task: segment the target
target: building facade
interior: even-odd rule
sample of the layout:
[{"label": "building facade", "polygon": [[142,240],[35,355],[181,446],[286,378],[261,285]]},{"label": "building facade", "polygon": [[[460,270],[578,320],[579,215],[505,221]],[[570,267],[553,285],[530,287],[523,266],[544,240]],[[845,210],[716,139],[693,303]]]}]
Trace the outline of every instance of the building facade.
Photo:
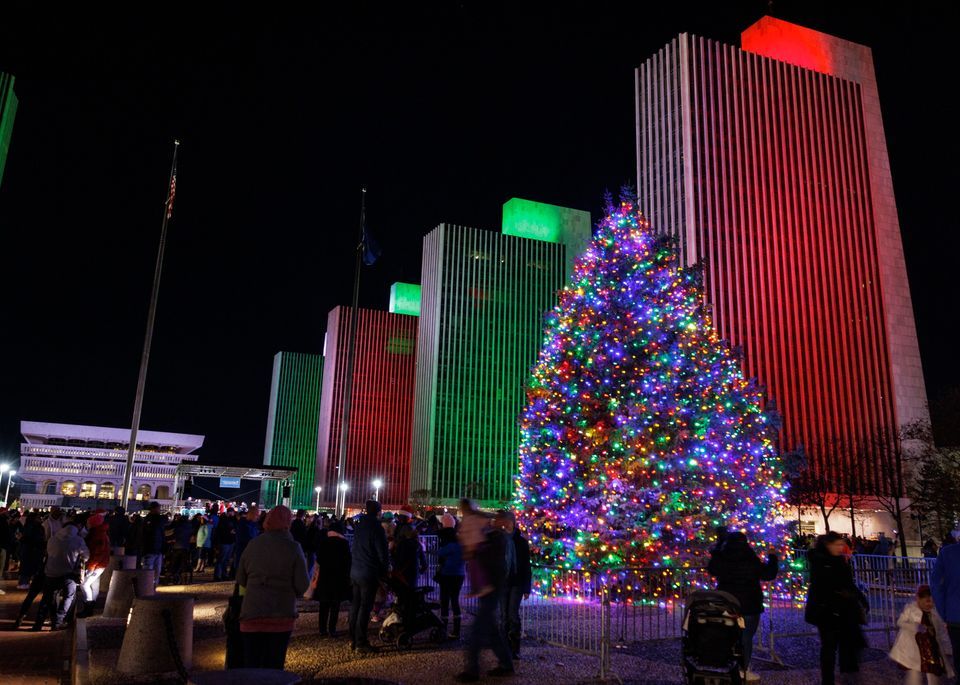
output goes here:
[{"label": "building facade", "polygon": [[[399,505],[408,501],[418,317],[414,315],[413,297],[415,289],[394,286],[392,301],[407,303],[401,308],[410,314],[364,309],[358,309],[349,429],[342,482],[348,486],[346,501],[349,506],[360,505],[375,494],[374,481],[381,480],[380,499],[386,505]],[[332,508],[336,499],[336,489],[341,480],[338,473],[347,371],[348,347],[352,307],[337,307],[329,313],[324,350],[325,370],[322,386],[316,468],[317,484],[322,487],[321,504]]]},{"label": "building facade", "polygon": [[[22,440],[17,477],[24,482],[21,498],[24,507],[68,506],[85,508],[120,505],[131,430],[126,429],[27,421],[21,421]],[[198,455],[194,453],[203,445],[204,436],[141,430],[138,434],[138,448],[134,456],[132,487],[135,501],[157,500],[163,505],[171,504],[174,497],[174,476],[177,466],[184,461],[197,461]],[[35,492],[30,493],[28,484],[32,484]]]},{"label": "building facade", "polygon": [[14,76],[0,71],[0,183],[2,183],[3,176],[14,124],[18,104],[18,100],[14,91]]},{"label": "building facade", "polygon": [[442,223],[424,238],[422,270],[422,297],[417,356],[417,381],[410,491],[417,497],[453,505],[460,497],[471,497],[489,507],[510,501],[518,465],[519,429],[517,419],[525,400],[525,385],[542,343],[543,314],[557,303],[557,295],[572,267],[573,257],[587,245],[591,237],[590,216],[585,212],[515,198],[504,205],[503,233]]},{"label": "building facade", "polygon": [[[267,466],[293,467],[297,469],[290,495],[291,506],[296,509],[311,509],[315,508],[316,453],[323,370],[323,356],[314,354],[279,352],[274,357],[263,464]],[[261,488],[260,502],[273,507],[278,501],[278,482],[266,481]]]},{"label": "building facade", "polygon": [[782,448],[803,447],[812,468],[838,492],[883,493],[889,490],[888,444],[900,426],[927,418],[926,397],[870,48],[766,16],[742,33],[742,49],[686,34],[678,36],[636,70],[638,193],[641,207],[656,229],[677,235],[686,264],[703,263],[706,294],[720,335],[744,351],[745,373],[759,379],[783,416]]}]

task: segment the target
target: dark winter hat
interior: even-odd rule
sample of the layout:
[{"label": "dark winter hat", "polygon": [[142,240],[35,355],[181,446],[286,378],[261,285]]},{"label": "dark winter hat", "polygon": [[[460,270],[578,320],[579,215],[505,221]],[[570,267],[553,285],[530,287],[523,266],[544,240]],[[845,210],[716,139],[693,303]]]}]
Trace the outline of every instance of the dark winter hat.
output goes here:
[{"label": "dark winter hat", "polygon": [[375,516],[381,512],[381,506],[378,500],[367,500],[365,506],[365,510],[367,514]]},{"label": "dark winter hat", "polygon": [[917,587],[917,597],[920,598],[928,597],[932,596],[931,586],[924,584]]}]

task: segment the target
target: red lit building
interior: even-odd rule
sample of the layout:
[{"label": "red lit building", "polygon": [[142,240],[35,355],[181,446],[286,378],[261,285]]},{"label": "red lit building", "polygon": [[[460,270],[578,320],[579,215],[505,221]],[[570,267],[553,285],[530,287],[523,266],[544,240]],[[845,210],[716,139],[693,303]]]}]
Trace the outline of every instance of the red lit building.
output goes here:
[{"label": "red lit building", "polygon": [[[349,488],[346,500],[349,506],[359,505],[374,495],[373,480],[381,479],[380,500],[387,506],[407,503],[409,487],[418,316],[364,309],[359,309],[350,422],[343,479]],[[350,320],[350,307],[338,307],[329,312],[325,345],[317,456],[317,482],[322,487],[321,504],[332,508],[339,479],[337,472],[344,401]]]},{"label": "red lit building", "polygon": [[783,416],[782,447],[803,446],[813,468],[840,489],[864,493],[888,492],[890,469],[879,436],[892,437],[898,426],[927,417],[926,397],[871,52],[869,48],[766,16],[741,34],[742,49],[686,34],[678,36],[636,70],[638,190],[641,205],[654,227],[677,235],[687,264],[704,263],[706,292],[720,335],[743,349],[746,373],[759,379]]}]

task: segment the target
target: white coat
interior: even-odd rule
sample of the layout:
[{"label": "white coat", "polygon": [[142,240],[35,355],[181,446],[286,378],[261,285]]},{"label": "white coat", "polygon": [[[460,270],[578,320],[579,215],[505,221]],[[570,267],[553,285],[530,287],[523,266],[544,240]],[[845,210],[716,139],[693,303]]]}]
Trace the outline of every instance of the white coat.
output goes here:
[{"label": "white coat", "polygon": [[[891,659],[908,669],[919,672],[921,668],[919,648],[916,642],[916,635],[921,624],[922,612],[916,602],[911,602],[904,609],[897,621],[899,632],[895,642],[889,654]],[[947,631],[947,627],[934,608],[930,613],[932,622],[947,671],[946,675],[950,678],[954,675],[951,656],[952,650]]]}]

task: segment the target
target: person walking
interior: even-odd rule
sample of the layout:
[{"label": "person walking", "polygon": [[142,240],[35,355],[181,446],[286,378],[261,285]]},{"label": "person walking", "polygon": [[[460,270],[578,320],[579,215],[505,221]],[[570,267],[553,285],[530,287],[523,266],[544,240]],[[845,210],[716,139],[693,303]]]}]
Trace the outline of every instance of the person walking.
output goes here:
[{"label": "person walking", "polygon": [[741,636],[744,668],[748,682],[758,681],[759,677],[749,670],[753,648],[753,641],[764,609],[761,581],[771,581],[776,577],[778,570],[778,560],[775,554],[768,554],[766,562],[762,562],[750,545],[746,536],[742,531],[729,532],[723,542],[712,552],[707,571],[717,579],[717,590],[733,595],[738,601],[745,625]]},{"label": "person walking", "polygon": [[264,533],[249,541],[239,561],[236,580],[242,600],[239,618],[244,650],[244,667],[251,668],[283,669],[288,645],[297,617],[296,601],[306,590],[309,584],[306,572],[306,564],[300,546],[294,541],[289,529],[293,516],[288,508],[281,505],[270,510],[264,522]]},{"label": "person walking", "polygon": [[21,564],[18,577],[18,589],[28,589],[34,576],[42,570],[44,556],[46,548],[46,542],[38,511],[33,511],[27,514],[20,543],[20,554]]},{"label": "person walking", "polygon": [[[455,521],[445,521],[445,525],[438,531],[438,545],[437,554],[439,567],[437,577],[439,587],[441,619],[444,624],[446,633],[452,638],[459,640],[461,636],[461,615],[460,594],[465,580],[465,567],[455,528]],[[449,615],[452,608],[454,630],[450,631]]]},{"label": "person walking", "polygon": [[952,536],[948,536],[950,543],[946,539],[942,545],[930,576],[931,593],[939,615],[946,622],[947,632],[952,647],[951,651],[955,671],[960,671],[957,667],[957,663],[960,653],[960,546],[954,542]]},{"label": "person walking", "polygon": [[895,642],[889,654],[890,658],[907,671],[905,681],[906,685],[921,685],[925,680],[928,685],[939,685],[941,676],[952,677],[954,673],[948,658],[952,651],[946,628],[935,607],[930,586],[922,585],[918,587],[916,601],[907,604],[897,621],[899,632]]},{"label": "person walking", "polygon": [[[47,613],[52,614],[52,630],[64,629],[75,601],[77,590],[80,583],[80,566],[91,556],[80,532],[83,527],[79,520],[72,518],[50,539],[47,545],[47,558],[45,566],[45,580],[43,588],[43,595],[32,630],[41,631]],[[58,604],[56,598],[58,592],[62,592],[62,601]]]},{"label": "person walking", "polygon": [[497,515],[495,522],[498,527],[503,530],[504,538],[506,579],[500,602],[501,629],[510,649],[513,659],[519,659],[522,630],[519,610],[522,600],[528,598],[532,588],[532,571],[530,557],[529,543],[516,526],[516,521],[513,512],[502,510]]},{"label": "person walking", "polygon": [[488,590],[478,597],[477,611],[466,647],[465,669],[455,677],[458,682],[477,682],[480,676],[479,663],[480,651],[486,644],[493,650],[499,665],[486,674],[493,677],[506,677],[515,674],[510,653],[496,620],[496,613],[506,584],[505,547],[505,536],[502,530],[490,525],[482,531],[482,541],[475,545],[472,563],[477,565],[477,573],[482,576]]},{"label": "person walking", "polygon": [[368,631],[371,611],[381,578],[386,576],[388,569],[387,541],[385,533],[380,523],[381,509],[380,503],[375,500],[367,500],[365,507],[365,514],[361,516],[354,529],[350,576],[352,585],[352,598],[349,621],[349,630],[352,648],[362,653],[377,651],[369,644]]},{"label": "person walking", "polygon": [[326,531],[325,535],[317,537],[317,552],[311,584],[313,589],[309,594],[318,604],[318,627],[320,637],[335,637],[338,618],[342,602],[351,597],[352,591],[350,575],[352,558],[349,544],[344,536],[344,527],[341,522],[335,520]]},{"label": "person walking", "polygon": [[829,532],[819,538],[816,547],[809,553],[810,577],[805,615],[805,621],[817,627],[821,643],[820,656],[821,679],[822,685],[835,685],[835,667],[839,653],[840,672],[847,681],[852,680],[859,671],[860,652],[867,645],[860,626],[866,622],[866,612],[869,608],[866,598],[855,584],[852,570],[846,556],[848,549],[846,541],[839,533]]}]

